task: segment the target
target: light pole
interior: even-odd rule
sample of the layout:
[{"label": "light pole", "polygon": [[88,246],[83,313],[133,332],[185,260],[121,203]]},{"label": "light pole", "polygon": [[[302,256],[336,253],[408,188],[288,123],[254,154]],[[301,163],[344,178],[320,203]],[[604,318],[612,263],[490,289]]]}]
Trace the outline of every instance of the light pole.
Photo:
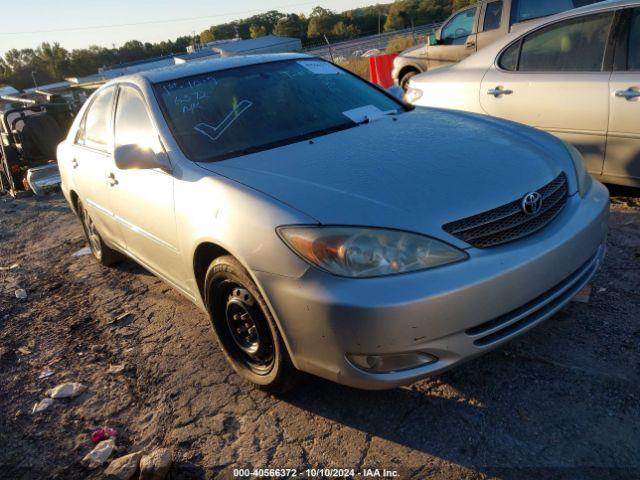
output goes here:
[{"label": "light pole", "polygon": [[35,71],[32,70],[31,72],[31,76],[34,84],[35,89],[36,88],[38,87],[35,76]]}]

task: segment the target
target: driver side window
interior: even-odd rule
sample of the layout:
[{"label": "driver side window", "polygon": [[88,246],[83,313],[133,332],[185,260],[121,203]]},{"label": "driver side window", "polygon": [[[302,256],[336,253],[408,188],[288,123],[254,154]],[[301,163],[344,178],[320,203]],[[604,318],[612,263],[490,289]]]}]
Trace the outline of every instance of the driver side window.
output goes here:
[{"label": "driver side window", "polygon": [[460,44],[464,43],[466,38],[471,34],[473,30],[477,7],[475,7],[463,11],[455,15],[442,29],[441,40],[443,44]]}]

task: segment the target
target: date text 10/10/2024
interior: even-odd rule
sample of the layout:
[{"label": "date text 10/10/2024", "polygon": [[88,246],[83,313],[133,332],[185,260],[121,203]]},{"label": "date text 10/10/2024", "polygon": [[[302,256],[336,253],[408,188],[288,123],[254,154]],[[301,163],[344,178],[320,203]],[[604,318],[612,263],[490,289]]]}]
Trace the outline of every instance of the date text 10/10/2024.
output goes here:
[{"label": "date text 10/10/2024", "polygon": [[233,476],[236,478],[250,477],[267,478],[292,478],[294,477],[307,478],[398,478],[399,474],[396,470],[376,469],[362,469],[362,471],[357,471],[354,469],[331,469],[327,468],[313,469],[306,469],[302,470],[285,468],[274,468],[252,469],[244,468],[246,469],[233,469]]}]

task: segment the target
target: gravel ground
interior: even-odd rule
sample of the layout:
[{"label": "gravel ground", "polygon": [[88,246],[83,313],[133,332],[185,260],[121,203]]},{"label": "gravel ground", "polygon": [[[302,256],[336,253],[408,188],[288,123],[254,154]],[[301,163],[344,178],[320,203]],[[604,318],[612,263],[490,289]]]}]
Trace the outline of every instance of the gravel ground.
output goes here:
[{"label": "gravel ground", "polygon": [[[260,393],[240,380],[227,365],[215,342],[206,316],[167,285],[130,261],[111,269],[102,268],[88,256],[71,256],[85,245],[80,226],[59,194],[41,200],[0,198],[0,268],[18,262],[17,268],[0,272],[0,478],[102,478],[103,469],[89,470],[79,462],[92,447],[90,432],[103,424],[118,429],[118,454],[161,446],[171,448],[174,461],[169,478],[232,478],[233,468],[310,468],[395,469],[402,478],[460,479],[512,479],[535,478],[574,479],[640,478],[640,199],[637,191],[614,192],[608,258],[594,281],[590,304],[572,303],[554,318],[506,346],[439,377],[385,392],[359,391],[309,377],[296,391],[279,398]],[[45,390],[65,381],[80,381],[89,388],[73,400],[58,400],[43,413],[31,414],[33,405],[44,397]],[[25,288],[29,298],[20,301],[14,295],[16,288]],[[110,365],[125,365],[121,373],[106,373]],[[55,372],[49,378],[38,379],[45,366]]]}]

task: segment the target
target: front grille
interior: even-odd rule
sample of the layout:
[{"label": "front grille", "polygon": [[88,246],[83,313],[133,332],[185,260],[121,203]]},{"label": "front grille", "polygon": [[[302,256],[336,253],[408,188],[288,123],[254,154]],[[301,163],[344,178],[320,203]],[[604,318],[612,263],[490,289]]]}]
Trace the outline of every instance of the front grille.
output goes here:
[{"label": "front grille", "polygon": [[605,252],[601,246],[597,253],[571,275],[541,295],[522,306],[504,315],[466,330],[467,335],[474,338],[474,345],[484,347],[511,336],[531,325],[540,321],[557,311],[574,297],[593,276],[597,270]]},{"label": "front grille", "polygon": [[536,215],[526,215],[521,206],[521,198],[500,207],[444,225],[443,230],[477,248],[487,248],[516,240],[531,234],[542,228],[555,218],[566,204],[568,190],[566,174],[562,173],[555,179],[538,190],[542,198],[542,208]]}]

